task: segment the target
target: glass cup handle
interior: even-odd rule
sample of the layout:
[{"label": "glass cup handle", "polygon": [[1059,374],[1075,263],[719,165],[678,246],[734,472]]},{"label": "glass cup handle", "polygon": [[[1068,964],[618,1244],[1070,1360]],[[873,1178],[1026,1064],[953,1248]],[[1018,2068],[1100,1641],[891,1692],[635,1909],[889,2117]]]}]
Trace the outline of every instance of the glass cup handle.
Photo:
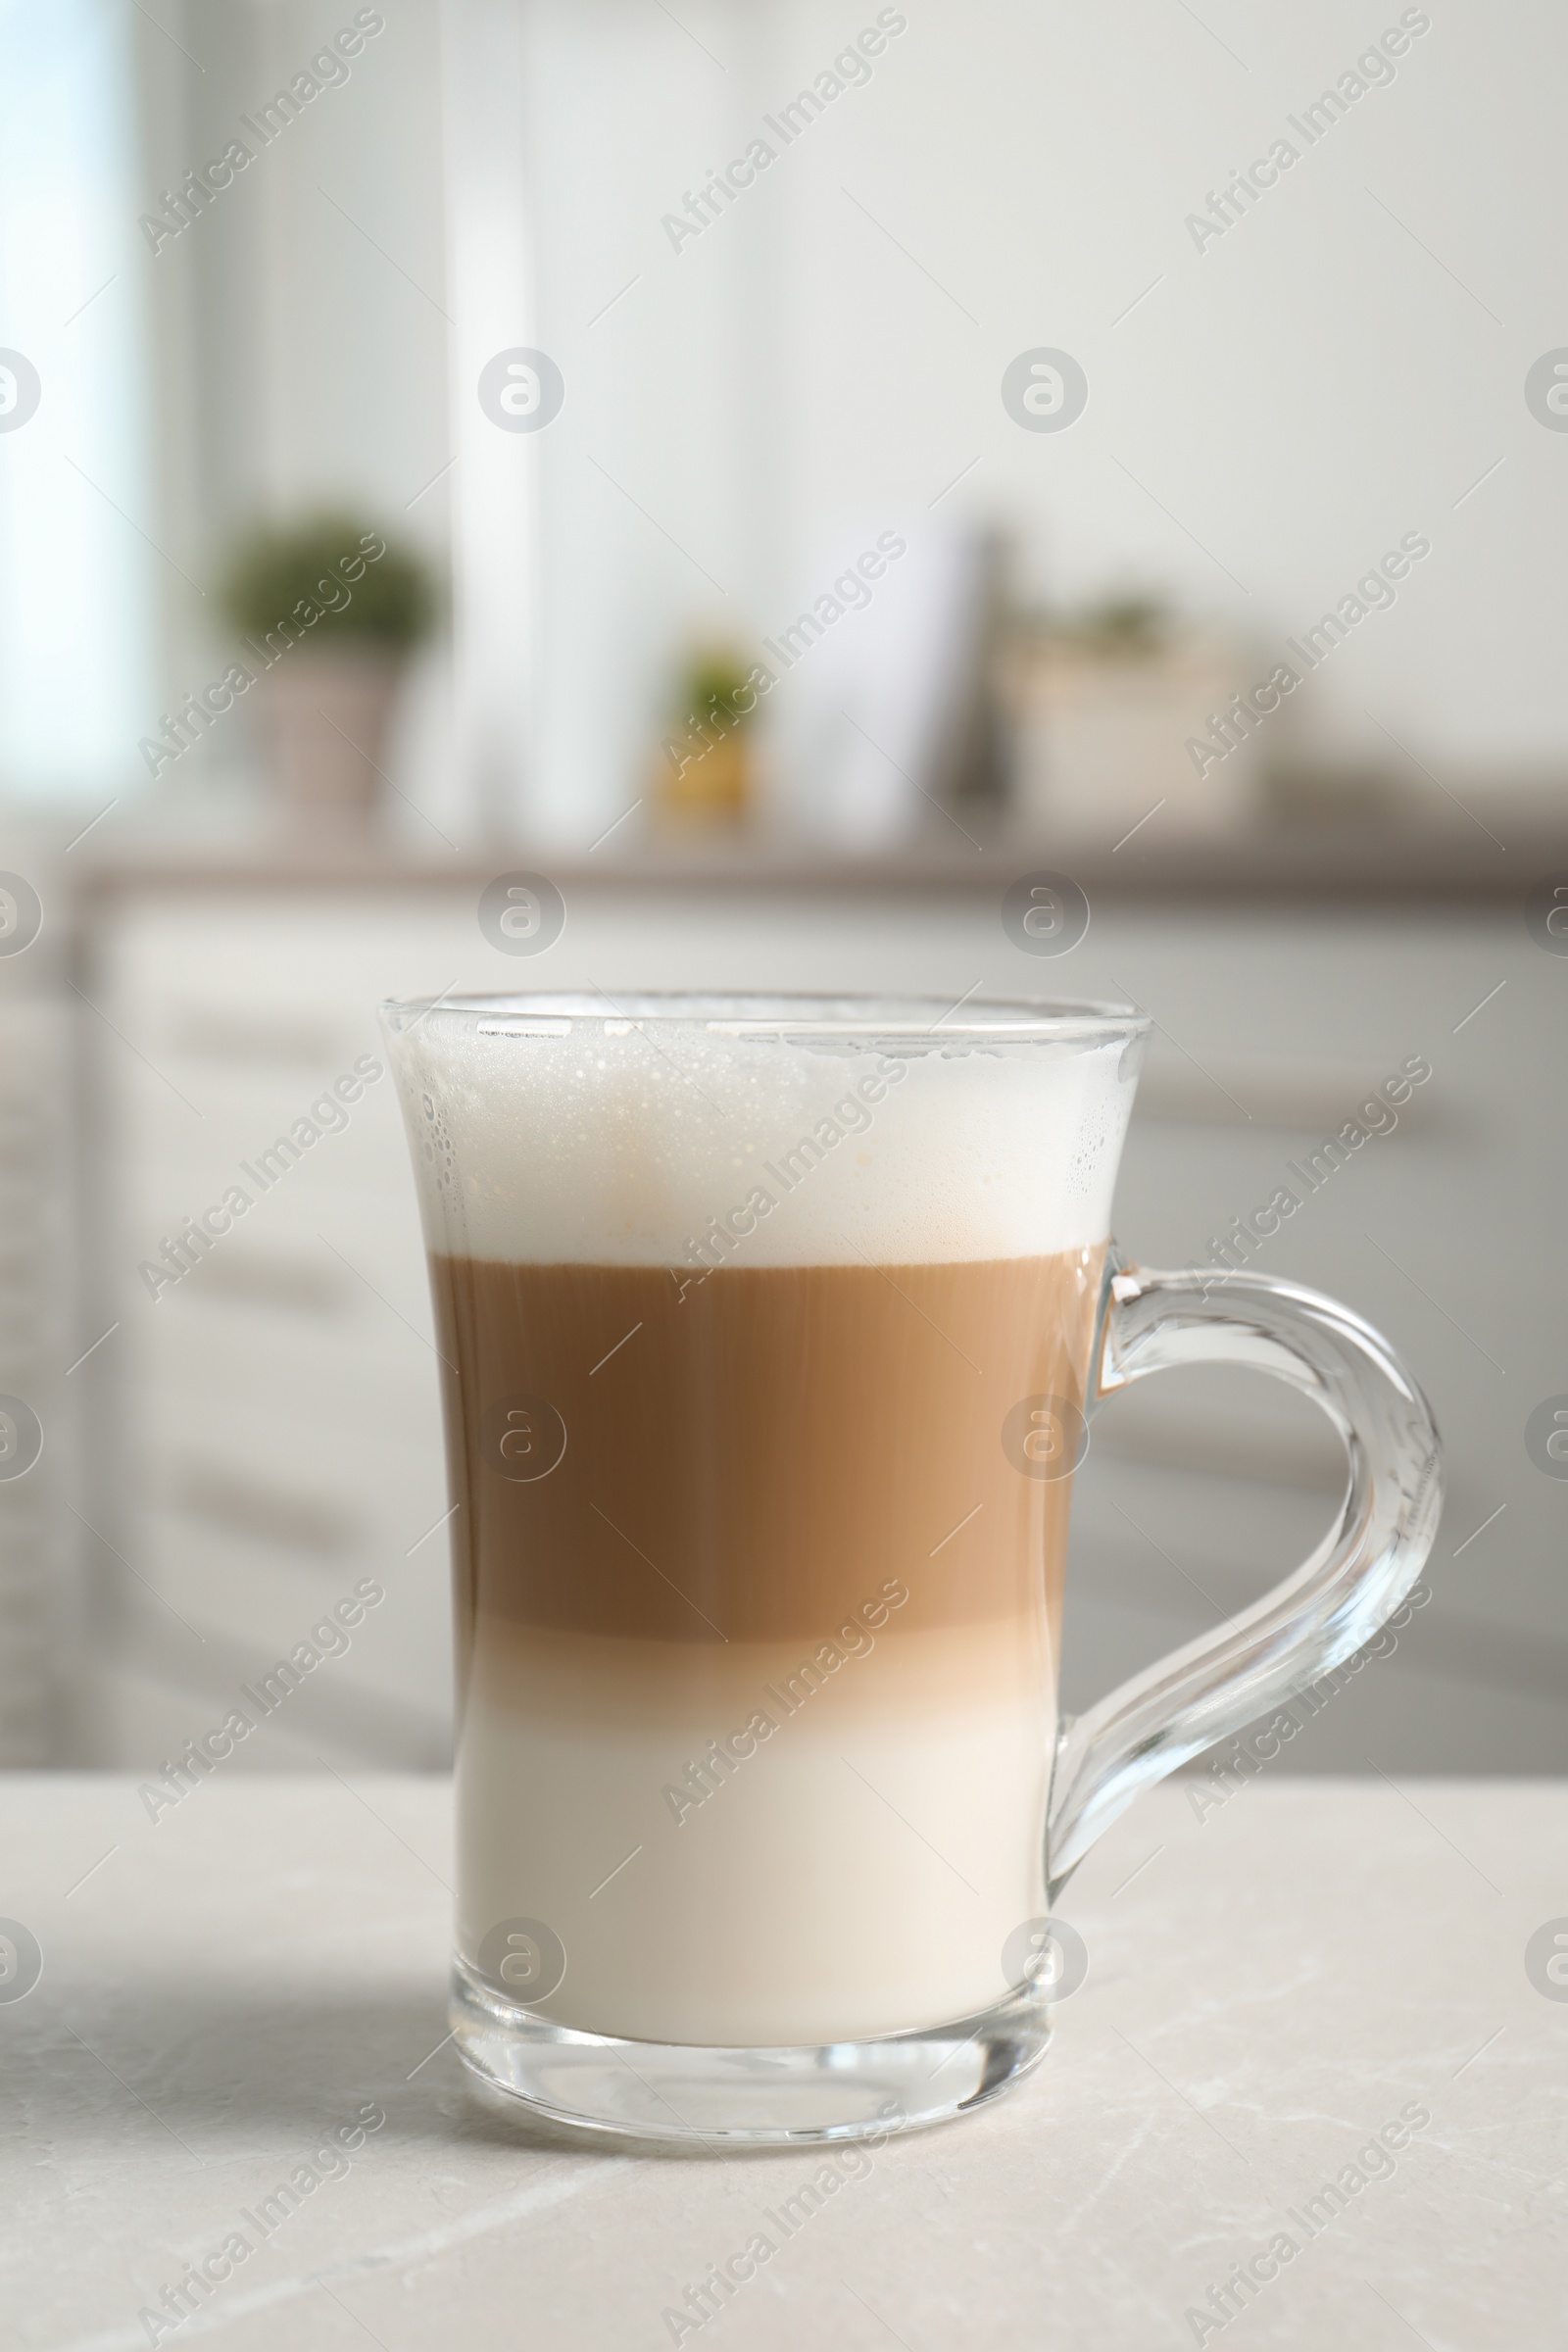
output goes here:
[{"label": "glass cup handle", "polygon": [[1373,1636],[1415,1584],[1436,1535],[1443,1494],[1441,1443],[1426,1399],[1385,1340],[1350,1309],[1300,1285],[1249,1272],[1145,1270],[1121,1261],[1112,1244],[1107,1259],[1091,1403],[1154,1372],[1192,1363],[1244,1364],[1285,1380],[1313,1398],[1339,1429],[1348,1455],[1348,1489],[1338,1522],[1302,1566],[1221,1629],[1174,1651],[1061,1727],[1054,1774],[1047,1850],[1052,1901],[1091,1845],[1142,1790],[1343,1661]]}]

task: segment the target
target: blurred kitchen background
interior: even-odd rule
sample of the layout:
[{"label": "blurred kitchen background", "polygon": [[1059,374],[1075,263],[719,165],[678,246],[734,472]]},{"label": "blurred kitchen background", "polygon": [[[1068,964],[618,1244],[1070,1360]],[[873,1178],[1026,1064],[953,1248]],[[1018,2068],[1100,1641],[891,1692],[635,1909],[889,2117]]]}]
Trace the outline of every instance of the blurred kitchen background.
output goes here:
[{"label": "blurred kitchen background", "polygon": [[[1539,0],[1491,18],[1326,3],[1304,24],[1244,6],[817,5],[817,0],[15,0],[0,12],[0,1763],[160,1765],[209,1729],[366,1576],[388,1597],[225,1768],[442,1764],[451,1744],[444,1497],[424,1268],[390,1082],[383,1077],[211,1249],[181,1234],[368,1054],[380,997],[464,988],[769,987],[1132,997],[1158,1024],[1123,1175],[1117,1229],[1149,1263],[1202,1261],[1411,1058],[1432,1073],[1251,1260],[1343,1295],[1391,1334],[1431,1393],[1450,1450],[1449,1505],[1421,1609],[1272,1769],[1557,1772],[1568,1762],[1568,1389],[1562,1215],[1567,905],[1568,317],[1550,256],[1566,25]],[[1310,1549],[1340,1493],[1336,1443],[1302,1399],[1234,1376],[1181,1374],[1105,1408],[1079,1485],[1065,1679],[1070,1706],[1220,1619]],[[479,909],[496,881],[525,894],[507,927]],[[1025,930],[1003,904],[1020,882],[1049,913]]]}]

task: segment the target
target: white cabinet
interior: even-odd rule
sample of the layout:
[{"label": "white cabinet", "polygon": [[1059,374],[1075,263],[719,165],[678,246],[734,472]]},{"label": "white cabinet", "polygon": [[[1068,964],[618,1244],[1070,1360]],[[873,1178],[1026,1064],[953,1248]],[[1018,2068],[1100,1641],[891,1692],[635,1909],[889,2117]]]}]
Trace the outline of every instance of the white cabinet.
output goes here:
[{"label": "white cabinet", "polygon": [[0,993],[0,1768],[36,1765],[50,1761],[54,1719],[61,1703],[64,1660],[74,1647],[71,1586],[64,1569],[74,1546],[67,1497],[75,1384],[72,1376],[68,1198],[62,1180],[70,1122],[71,1071],[69,1015],[41,989],[29,990],[30,973],[10,963]]},{"label": "white cabinet", "polygon": [[[1541,953],[1516,915],[1491,910],[1316,912],[1283,905],[1160,906],[1098,900],[1089,936],[1068,957],[1033,959],[1004,935],[996,887],[809,891],[563,877],[568,923],[547,955],[510,957],[488,944],[475,917],[483,871],[446,877],[194,888],[151,878],[103,890],[91,925],[90,993],[113,1028],[83,1013],[95,1072],[93,1329],[121,1325],[94,1359],[93,1523],[116,1550],[93,1553],[115,1609],[106,1705],[137,1747],[168,1755],[365,1577],[386,1589],[345,1655],[321,1662],[252,1760],[293,1761],[310,1753],[419,1762],[443,1753],[449,1711],[445,1510],[433,1347],[413,1187],[389,1077],[384,1075],[156,1302],[136,1272],[187,1214],[198,1215],[364,1054],[383,1061],[372,1009],[379,997],[467,988],[786,987],[1135,997],[1159,1023],[1117,1201],[1120,1237],[1149,1263],[1197,1261],[1355,1110],[1368,1083],[1420,1054],[1434,1070],[1393,1132],[1375,1137],[1309,1197],[1253,1262],[1339,1293],[1388,1330],[1432,1396],[1450,1454],[1450,1500],[1431,1577],[1435,1596],[1386,1664],[1327,1712],[1291,1761],[1384,1769],[1555,1770],[1568,1763],[1568,1654],[1561,1583],[1568,1484],[1542,1475],[1523,1449],[1530,1409],[1568,1383],[1562,1330],[1563,1003],[1568,961]],[[1066,1673],[1069,1704],[1216,1619],[1311,1547],[1339,1491],[1335,1446],[1304,1401],[1256,1383],[1185,1374],[1105,1408],[1077,1495]]]}]

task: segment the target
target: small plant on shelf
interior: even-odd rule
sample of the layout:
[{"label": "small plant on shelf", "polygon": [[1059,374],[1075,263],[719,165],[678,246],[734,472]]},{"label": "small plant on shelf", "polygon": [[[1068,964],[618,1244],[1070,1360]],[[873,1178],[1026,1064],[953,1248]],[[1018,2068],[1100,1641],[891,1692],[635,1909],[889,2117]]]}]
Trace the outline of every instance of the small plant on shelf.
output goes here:
[{"label": "small plant on shelf", "polygon": [[432,572],[420,557],[346,512],[327,510],[285,523],[255,526],[241,541],[222,582],[222,601],[229,619],[242,636],[265,642],[282,630],[295,640],[321,627],[323,643],[341,645],[351,640],[391,653],[406,654],[427,634],[435,617],[436,600]]}]

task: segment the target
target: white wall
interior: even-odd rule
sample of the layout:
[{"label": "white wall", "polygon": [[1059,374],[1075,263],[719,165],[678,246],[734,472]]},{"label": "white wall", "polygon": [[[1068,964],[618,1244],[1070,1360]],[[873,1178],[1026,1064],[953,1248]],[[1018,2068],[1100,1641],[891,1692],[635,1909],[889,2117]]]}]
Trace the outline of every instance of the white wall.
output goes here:
[{"label": "white wall", "polygon": [[[144,205],[238,134],[259,152],[204,214],[154,254],[132,223],[124,259],[152,318],[158,352],[159,538],[181,569],[160,577],[166,693],[177,697],[221,669],[231,653],[215,592],[238,533],[260,516],[288,517],[324,503],[348,505],[421,548],[445,575],[450,532],[449,483],[429,484],[451,459],[440,31],[434,0],[378,11],[385,28],[366,39],[341,85],[323,88],[268,147],[240,126],[357,16],[345,0],[190,0],[141,28]],[[454,804],[445,655],[439,649],[419,664],[394,757],[393,781],[437,813]],[[174,784],[212,782],[255,768],[248,711],[240,705],[231,723],[186,755]]]},{"label": "white wall", "polygon": [[[1295,699],[1301,754],[1476,793],[1563,770],[1568,729],[1557,685],[1568,439],[1538,424],[1522,398],[1528,365],[1568,337],[1549,260],[1566,28],[1543,0],[1489,13],[1433,3],[1429,31],[1243,220],[1199,253],[1184,218],[1401,16],[1329,0],[1306,17],[1222,0],[1079,9],[1052,0],[911,0],[865,85],[848,89],[705,231],[674,250],[661,220],[878,17],[866,0],[400,0],[353,67],[175,243],[150,254],[133,218],[354,16],[347,0],[174,0],[135,18],[140,151],[128,193],[82,187],[58,320],[19,262],[0,342],[50,337],[51,414],[0,445],[0,491],[53,501],[64,551],[91,494],[62,462],[134,424],[144,348],[153,458],[73,603],[34,565],[27,612],[57,614],[55,662],[74,662],[49,745],[66,744],[107,678],[145,674],[149,634],[162,644],[162,695],[202,682],[222,646],[211,590],[236,527],[256,510],[345,494],[402,525],[443,563],[456,519],[462,702],[449,711],[441,661],[427,661],[395,755],[395,781],[456,829],[484,810],[590,841],[647,783],[672,662],[695,634],[769,634],[821,585],[822,549],[850,526],[1000,520],[1019,542],[1023,588],[1066,602],[1142,580],[1276,655],[1408,530],[1429,534],[1433,553]],[[566,407],[542,434],[503,435],[478,412],[477,369],[509,343],[543,345],[565,372]],[[1089,373],[1088,412],[1062,434],[1022,432],[998,394],[1006,363],[1036,345],[1065,347]],[[22,118],[43,120],[59,79],[40,53],[17,84]],[[245,765],[244,721],[189,760]],[[112,271],[117,282],[66,336],[67,311]]]},{"label": "white wall", "polygon": [[[1301,751],[1331,765],[1375,764],[1422,786],[1399,745],[1464,795],[1562,770],[1568,731],[1554,670],[1565,598],[1551,525],[1568,514],[1568,439],[1536,423],[1522,398],[1526,367],[1568,333],[1546,288],[1565,27],[1542,0],[1493,15],[1436,7],[1394,70],[1310,150],[1287,123],[1401,16],[1329,0],[1305,22],[1221,0],[1195,15],[1159,0],[1096,11],[1011,0],[908,7],[867,85],[850,89],[704,234],[673,251],[660,219],[877,17],[875,8],[788,0],[766,10],[703,0],[670,16],[615,0],[538,0],[526,13],[533,79],[526,103],[538,277],[531,334],[565,369],[568,402],[557,423],[514,453],[540,472],[547,659],[535,791],[552,827],[590,837],[636,791],[660,665],[684,634],[719,619],[760,632],[813,586],[810,552],[847,513],[918,517],[966,466],[940,515],[1003,519],[1022,541],[1026,584],[1068,602],[1131,579],[1153,583],[1260,648],[1282,649],[1410,530],[1429,535],[1433,553],[1310,680],[1297,708]],[[1066,433],[1026,434],[1003,412],[998,385],[1008,360],[1034,345],[1065,347],[1088,370],[1090,407]],[[1198,251],[1184,216],[1282,134],[1301,158],[1238,224]],[[637,279],[598,326],[597,307]]]}]

